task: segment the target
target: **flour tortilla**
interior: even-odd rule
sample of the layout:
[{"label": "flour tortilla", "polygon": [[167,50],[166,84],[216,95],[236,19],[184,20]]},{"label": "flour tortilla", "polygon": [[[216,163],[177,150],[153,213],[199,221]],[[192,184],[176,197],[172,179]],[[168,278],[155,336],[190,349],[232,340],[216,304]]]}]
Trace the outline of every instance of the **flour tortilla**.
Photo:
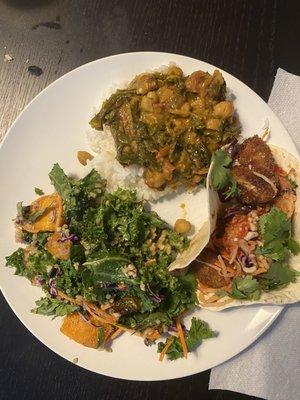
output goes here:
[{"label": "flour tortilla", "polygon": [[[201,302],[199,298],[200,307],[215,311],[220,311],[224,309],[232,307],[259,304],[285,304],[294,303],[300,301],[300,276],[298,276],[296,283],[290,283],[287,287],[269,292],[263,292],[259,300],[253,301],[245,301],[233,299],[228,296],[223,297],[212,307],[201,306]],[[289,153],[282,149],[272,145],[269,145],[276,162],[282,169],[288,172],[292,168],[295,170],[297,187],[296,192],[297,198],[295,206],[295,210],[292,221],[293,229],[293,237],[298,241],[300,241],[300,188],[300,163],[298,159]],[[212,189],[211,183],[212,165],[211,166],[208,175],[208,190],[209,204],[211,204],[211,211],[210,215],[211,219],[210,226],[215,228],[217,215],[220,204],[219,198],[217,192]],[[299,272],[300,272],[300,255],[295,256],[291,255],[289,262],[290,267]]]},{"label": "flour tortilla", "polygon": [[189,265],[201,252],[208,243],[209,242],[210,234],[209,222],[205,221],[201,228],[194,236],[191,240],[190,244],[188,249],[178,255],[174,261],[170,264],[169,269],[170,272],[176,270],[183,269]]}]

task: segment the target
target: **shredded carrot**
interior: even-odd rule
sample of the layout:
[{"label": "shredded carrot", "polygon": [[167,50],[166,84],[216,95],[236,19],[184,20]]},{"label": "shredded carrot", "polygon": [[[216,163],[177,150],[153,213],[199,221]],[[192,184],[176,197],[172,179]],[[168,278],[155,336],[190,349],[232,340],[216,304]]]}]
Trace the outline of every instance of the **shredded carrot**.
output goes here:
[{"label": "shredded carrot", "polygon": [[197,296],[199,301],[202,303],[206,302],[205,296],[200,292],[197,292]]},{"label": "shredded carrot", "polygon": [[58,290],[58,297],[68,301],[73,304],[81,305],[82,303],[82,301],[79,301],[69,296],[62,292],[63,291]]},{"label": "shredded carrot", "polygon": [[183,352],[184,357],[187,358],[188,352],[188,351],[186,343],[185,338],[180,321],[177,318],[176,322],[176,326],[179,336],[179,340],[180,338],[181,345]]},{"label": "shredded carrot", "polygon": [[204,262],[198,259],[196,259],[199,263],[210,267],[214,269],[215,269],[219,274],[221,270],[219,266],[212,264]]},{"label": "shredded carrot", "polygon": [[105,311],[106,310],[112,307],[113,306],[109,303],[101,305],[101,310]]},{"label": "shredded carrot", "polygon": [[249,254],[251,252],[247,242],[243,239],[241,239],[239,243],[239,247],[247,254]]},{"label": "shredded carrot", "polygon": [[85,307],[90,309],[96,314],[100,317],[106,320],[107,323],[114,323],[116,322],[116,318],[110,314],[109,314],[100,308],[95,305],[84,300],[83,303]]},{"label": "shredded carrot", "polygon": [[215,302],[220,299],[220,297],[216,295],[214,295],[212,296],[207,299],[206,298],[206,303],[211,303]]},{"label": "shredded carrot", "polygon": [[228,266],[227,269],[227,276],[231,275],[230,274],[230,273],[234,275],[235,277],[236,273],[236,272],[237,271],[232,268]]},{"label": "shredded carrot", "polygon": [[235,264],[234,262],[236,269],[237,273],[236,274],[237,276],[241,276],[242,274],[242,268],[240,262],[237,260],[235,260]]},{"label": "shredded carrot", "polygon": [[257,270],[250,274],[253,275],[257,275],[267,272],[267,269],[262,267],[263,268],[258,268]]},{"label": "shredded carrot", "polygon": [[198,286],[202,292],[207,293],[213,293],[217,291],[215,290],[219,290],[215,288],[211,288],[204,285],[200,282],[198,282]]},{"label": "shredded carrot", "polygon": [[206,307],[216,307],[225,305],[233,301],[231,300],[233,299],[230,299],[226,300],[222,302],[217,303],[217,302],[212,303],[208,303],[202,304]]},{"label": "shredded carrot", "polygon": [[[103,312],[102,312],[100,316],[97,312],[96,314],[95,310],[90,306],[92,305],[84,301],[84,306],[85,308],[94,318],[100,322],[113,325],[116,326],[116,319],[112,316]],[[97,308],[96,305],[95,308]]]},{"label": "shredded carrot", "polygon": [[218,291],[222,290],[229,291],[231,288],[231,283],[228,284],[228,285],[220,287],[221,288],[211,288],[204,285],[200,282],[198,282],[198,286],[202,293],[203,292],[204,294],[209,293],[216,293]]},{"label": "shredded carrot", "polygon": [[222,270],[222,274],[225,278],[226,277],[228,276],[227,271],[227,269],[223,259],[221,255],[218,255],[217,257],[220,264],[221,270]]},{"label": "shredded carrot", "polygon": [[229,264],[232,264],[236,257],[237,256],[238,246],[236,245],[233,249],[231,253],[231,255],[229,260]]},{"label": "shredded carrot", "polygon": [[174,341],[174,337],[169,337],[167,340],[165,345],[161,353],[160,352],[159,361],[161,361],[162,362],[169,348],[173,342]]}]

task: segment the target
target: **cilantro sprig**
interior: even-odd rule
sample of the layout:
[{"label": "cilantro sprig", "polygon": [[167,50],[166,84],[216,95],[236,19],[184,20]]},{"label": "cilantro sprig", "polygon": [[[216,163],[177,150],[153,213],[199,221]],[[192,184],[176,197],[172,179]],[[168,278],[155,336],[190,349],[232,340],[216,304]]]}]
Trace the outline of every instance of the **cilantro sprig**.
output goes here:
[{"label": "cilantro sprig", "polygon": [[259,224],[263,245],[259,247],[256,252],[272,259],[273,260],[282,262],[286,260],[290,252],[294,254],[299,254],[300,248],[298,242],[291,238],[291,229],[292,231],[291,221],[282,210],[275,207],[272,207],[269,213],[262,215],[259,219]]},{"label": "cilantro sprig", "polygon": [[278,262],[274,262],[266,273],[262,274],[259,280],[259,285],[264,291],[268,291],[276,289],[280,289],[286,286],[290,283],[295,282],[298,272],[290,268],[285,264]]},{"label": "cilantro sprig", "polygon": [[76,305],[70,304],[64,301],[60,300],[56,298],[45,297],[38,300],[35,302],[37,306],[36,308],[31,311],[34,313],[49,316],[51,315],[56,316],[63,316],[71,313],[79,309],[80,308]]},{"label": "cilantro sprig", "polygon": [[233,285],[232,290],[231,297],[238,299],[247,300],[245,299],[254,300],[258,300],[260,296],[261,292],[258,281],[250,275],[248,275],[242,278],[240,277],[235,277],[233,281]]},{"label": "cilantro sprig", "polygon": [[[202,340],[212,338],[216,336],[216,332],[211,329],[208,324],[200,319],[193,317],[191,321],[191,326],[189,331],[185,334],[185,338],[188,352],[191,352],[197,348],[201,344]],[[175,360],[183,357],[183,352],[179,338],[175,337],[172,343],[168,349],[166,355],[169,360]],[[165,343],[159,341],[158,346],[158,353],[161,353],[164,347],[165,347]]]},{"label": "cilantro sprig", "polygon": [[215,151],[212,157],[213,168],[212,173],[212,186],[217,190],[222,190],[224,194],[226,199],[230,197],[236,196],[240,193],[237,185],[237,181],[231,173],[230,168],[227,168],[232,164],[232,159],[224,150],[220,149]]}]

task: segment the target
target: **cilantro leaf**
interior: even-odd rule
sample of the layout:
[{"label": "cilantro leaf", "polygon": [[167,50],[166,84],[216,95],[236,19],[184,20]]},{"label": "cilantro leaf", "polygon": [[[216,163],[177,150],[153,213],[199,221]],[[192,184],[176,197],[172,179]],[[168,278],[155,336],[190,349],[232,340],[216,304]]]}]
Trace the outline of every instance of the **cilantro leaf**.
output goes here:
[{"label": "cilantro leaf", "polygon": [[45,208],[41,210],[35,211],[37,212],[30,213],[30,206],[23,206],[23,202],[18,202],[17,205],[17,216],[19,221],[28,221],[32,223],[39,219],[48,209],[49,208]]},{"label": "cilantro leaf", "polygon": [[35,302],[38,308],[33,309],[32,312],[38,314],[50,316],[50,315],[59,316],[63,316],[71,313],[79,309],[78,305],[73,305],[66,302],[58,299],[56,298],[45,297],[38,300]]},{"label": "cilantro leaf", "polygon": [[283,211],[275,207],[272,207],[269,213],[262,215],[259,219],[259,223],[260,231],[262,238],[263,242],[263,246],[258,247],[256,251],[257,253],[268,257],[276,261],[283,261],[288,255],[289,246],[288,243],[290,243],[291,249],[297,251],[295,241],[290,242],[291,232],[291,221],[286,215]]},{"label": "cilantro leaf", "polygon": [[223,193],[225,194],[225,199],[227,199],[231,197],[238,196],[240,193],[240,189],[238,188],[236,179],[232,176],[231,177],[231,183],[227,190]]},{"label": "cilantro leaf", "polygon": [[24,218],[24,212],[29,208],[23,207],[23,202],[18,202],[16,206],[17,210],[17,215],[18,219],[22,221]]},{"label": "cilantro leaf", "polygon": [[287,246],[290,251],[295,255],[298,255],[300,252],[300,246],[299,241],[298,243],[295,239],[291,238],[290,238],[287,243]]},{"label": "cilantro leaf", "polygon": [[230,197],[235,196],[239,194],[239,190],[237,186],[237,181],[232,175],[230,169],[228,168],[232,162],[232,159],[224,150],[220,149],[215,151],[212,157],[213,168],[212,173],[212,184],[215,190],[225,190],[224,194],[226,199]]},{"label": "cilantro leaf", "polygon": [[16,268],[15,273],[17,275],[26,275],[24,269],[25,266],[24,261],[24,250],[23,248],[19,248],[9,256],[6,257],[6,266],[13,267],[15,267]]},{"label": "cilantro leaf", "polygon": [[268,291],[284,287],[290,283],[296,281],[297,272],[286,265],[279,262],[273,262],[268,271],[260,276],[259,281],[260,286],[264,291]]},{"label": "cilantro leaf", "polygon": [[42,196],[40,195],[44,195],[44,191],[41,189],[37,187],[35,187],[34,190],[36,194]]},{"label": "cilantro leaf", "polygon": [[103,327],[99,327],[98,332],[98,347],[103,347],[105,340],[105,334],[104,329]]},{"label": "cilantro leaf", "polygon": [[[188,352],[191,352],[197,348],[201,344],[202,340],[215,337],[216,333],[212,331],[208,324],[200,319],[193,317],[191,321],[191,325],[190,330],[186,333],[185,338],[187,346]],[[175,337],[173,341],[166,354],[169,360],[175,360],[183,357],[183,353],[179,337]],[[158,354],[162,351],[166,343],[160,342],[158,345]]]},{"label": "cilantro leaf", "polygon": [[231,297],[234,298],[244,300],[258,300],[260,296],[260,290],[259,285],[257,280],[250,275],[246,276],[242,278],[240,277],[236,277],[233,279],[233,283]]},{"label": "cilantro leaf", "polygon": [[25,218],[32,223],[33,223],[43,216],[44,214],[48,209],[49,208],[45,208],[41,210],[39,210],[30,214],[29,213],[27,217]]},{"label": "cilantro leaf", "polygon": [[61,167],[56,162],[53,167],[49,174],[50,180],[58,194],[62,197],[64,201],[67,200],[72,190],[72,187],[71,182],[67,175],[66,175]]},{"label": "cilantro leaf", "polygon": [[216,151],[215,151],[212,157],[213,168],[212,173],[212,184],[215,189],[223,189],[227,186],[229,179],[230,181],[230,175],[229,177],[230,171],[225,167],[227,167],[231,164],[232,160],[230,156],[224,151],[224,150],[220,149]]}]

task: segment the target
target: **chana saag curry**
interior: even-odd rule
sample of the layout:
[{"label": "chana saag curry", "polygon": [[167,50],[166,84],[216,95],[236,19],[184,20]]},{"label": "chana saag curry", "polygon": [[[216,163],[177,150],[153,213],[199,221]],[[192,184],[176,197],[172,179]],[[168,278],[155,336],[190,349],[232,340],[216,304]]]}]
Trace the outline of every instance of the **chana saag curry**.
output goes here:
[{"label": "chana saag curry", "polygon": [[104,102],[101,109],[90,122],[91,127],[101,131],[104,125],[108,126],[114,138],[117,151],[117,159],[124,167],[134,164],[144,168],[144,181],[150,188],[161,190],[168,186],[175,188],[182,185],[190,189],[203,182],[207,173],[212,153],[217,149],[229,142],[240,133],[238,122],[235,116],[232,102],[226,99],[226,84],[221,72],[216,69],[212,75],[207,72],[197,71],[188,76],[184,75],[182,70],[178,66],[170,65],[165,72],[144,73],[136,76],[126,89],[118,90]]}]

